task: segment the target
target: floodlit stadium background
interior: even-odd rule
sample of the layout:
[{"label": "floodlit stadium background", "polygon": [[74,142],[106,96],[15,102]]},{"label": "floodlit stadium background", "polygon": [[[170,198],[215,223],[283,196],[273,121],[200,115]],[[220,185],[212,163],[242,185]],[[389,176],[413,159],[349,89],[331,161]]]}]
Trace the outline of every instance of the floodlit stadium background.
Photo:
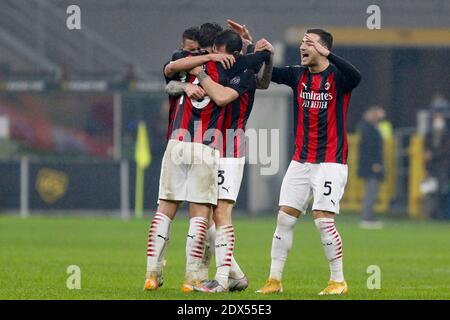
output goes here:
[{"label": "floodlit stadium background", "polygon": [[[362,70],[363,80],[353,95],[348,116],[350,152],[350,176],[342,206],[345,211],[358,213],[361,207],[362,183],[356,176],[358,135],[356,129],[364,110],[374,103],[386,107],[388,120],[394,129],[385,146],[386,175],[377,204],[377,211],[384,215],[424,218],[424,198],[420,184],[427,178],[424,167],[423,136],[427,129],[430,105],[433,95],[439,92],[450,99],[450,2],[445,0],[423,1],[331,1],[190,1],[98,0],[94,1],[4,0],[0,2],[0,172],[2,179],[0,186],[0,212],[21,214],[27,216],[36,213],[102,213],[126,218],[133,215],[135,200],[135,174],[134,151],[138,122],[143,119],[147,126],[153,162],[145,174],[145,214],[151,214],[156,206],[160,163],[165,146],[168,105],[163,89],[162,67],[179,44],[182,31],[187,27],[209,21],[215,21],[225,26],[225,19],[230,18],[247,25],[255,39],[264,37],[276,45],[276,65],[297,64],[298,43],[305,27],[325,27],[335,35],[335,50]],[[272,84],[269,91],[259,92],[248,127],[264,129],[280,129],[279,169],[276,175],[260,176],[260,165],[248,166],[236,209],[243,214],[260,215],[275,211],[277,205],[279,188],[292,153],[293,139],[289,91]],[[66,9],[72,3],[81,7],[81,30],[67,30],[66,25]],[[381,30],[367,30],[367,6],[377,4],[381,9]]]}]

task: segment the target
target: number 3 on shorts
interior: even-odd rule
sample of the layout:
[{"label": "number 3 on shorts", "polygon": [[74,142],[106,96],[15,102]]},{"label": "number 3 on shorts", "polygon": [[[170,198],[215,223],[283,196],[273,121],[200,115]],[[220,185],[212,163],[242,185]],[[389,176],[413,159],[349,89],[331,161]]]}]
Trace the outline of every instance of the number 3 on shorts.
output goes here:
[{"label": "number 3 on shorts", "polygon": [[225,171],[226,170],[219,170],[218,173],[218,184],[219,186],[223,184],[225,179],[224,175]]},{"label": "number 3 on shorts", "polygon": [[323,195],[328,196],[330,195],[332,191],[332,187],[331,186],[332,182],[330,181],[325,181],[324,186],[325,189],[326,187],[327,191],[323,193]]}]

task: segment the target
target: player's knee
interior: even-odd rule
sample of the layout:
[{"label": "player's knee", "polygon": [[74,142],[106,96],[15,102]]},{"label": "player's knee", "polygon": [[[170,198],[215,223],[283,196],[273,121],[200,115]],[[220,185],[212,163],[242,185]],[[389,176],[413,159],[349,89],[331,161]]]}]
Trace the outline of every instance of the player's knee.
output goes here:
[{"label": "player's knee", "polygon": [[218,206],[214,209],[214,216],[213,214],[215,224],[218,225],[226,225],[231,224],[231,213],[233,206],[233,202],[229,201],[219,200]]},{"label": "player's knee", "polygon": [[208,219],[210,215],[211,211],[211,205],[208,204],[192,203],[193,202],[189,203],[189,216],[190,218],[195,217],[202,217]]},{"label": "player's knee", "polygon": [[165,215],[171,219],[173,219],[175,216],[180,203],[175,201],[171,201],[163,200],[161,199],[159,202],[158,209],[157,211],[164,214]]},{"label": "player's knee", "polygon": [[313,219],[325,218],[329,218],[334,219],[335,215],[335,213],[328,211],[314,210],[312,214],[313,215]]},{"label": "player's knee", "polygon": [[214,213],[214,217],[213,218],[216,225],[217,226],[227,225],[229,220],[229,219],[225,211],[220,209],[216,209]]},{"label": "player's knee", "polygon": [[298,210],[294,208],[286,206],[281,206],[279,210],[287,214],[296,218],[297,218],[301,215],[301,211]]}]

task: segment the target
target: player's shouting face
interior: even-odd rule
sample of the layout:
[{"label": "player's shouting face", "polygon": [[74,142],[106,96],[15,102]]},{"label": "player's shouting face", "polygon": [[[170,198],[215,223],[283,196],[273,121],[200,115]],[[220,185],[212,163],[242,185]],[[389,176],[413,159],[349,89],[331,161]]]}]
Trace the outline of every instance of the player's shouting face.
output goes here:
[{"label": "player's shouting face", "polygon": [[328,56],[329,52],[328,48],[326,46],[321,39],[320,35],[313,33],[306,33],[303,38],[300,47],[300,51],[301,65],[305,66],[310,67],[316,66],[321,58],[324,56]]}]

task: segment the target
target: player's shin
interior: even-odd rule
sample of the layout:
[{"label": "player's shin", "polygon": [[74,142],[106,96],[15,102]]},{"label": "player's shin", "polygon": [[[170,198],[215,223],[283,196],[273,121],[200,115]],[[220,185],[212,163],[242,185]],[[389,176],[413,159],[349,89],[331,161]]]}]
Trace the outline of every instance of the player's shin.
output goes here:
[{"label": "player's shin", "polygon": [[223,288],[228,289],[228,285],[230,270],[232,263],[233,253],[235,240],[234,231],[234,227],[231,225],[227,225],[225,226],[221,226],[216,229],[216,239],[215,243],[216,251],[216,263],[217,269],[215,279]]},{"label": "player's shin", "polygon": [[277,219],[277,226],[273,237],[271,253],[271,261],[270,278],[276,280],[281,281],[283,271],[286,259],[287,259],[288,253],[292,246],[293,240],[294,227],[298,219],[280,210]]},{"label": "player's shin", "polygon": [[343,254],[342,247],[342,241],[340,236],[335,226],[334,219],[330,218],[318,218],[314,220],[317,228],[320,234],[321,239],[324,249],[325,254],[329,262],[330,274],[330,280],[337,282],[344,282],[343,269],[343,263],[342,258]]},{"label": "player's shin", "polygon": [[194,217],[190,219],[189,228],[186,241],[186,271],[185,282],[192,283],[201,281],[199,271],[204,257],[205,249],[205,242],[207,230],[208,222],[208,218],[198,217]]},{"label": "player's shin", "polygon": [[169,239],[170,231],[170,227],[172,220],[164,214],[157,212],[154,217],[149,228],[147,248],[147,279],[151,273],[156,273],[158,276],[162,271],[164,256],[167,246]]},{"label": "player's shin", "polygon": [[[209,264],[211,257],[215,257],[215,246],[216,232],[216,228],[215,224],[211,224],[208,230],[205,246],[205,255],[202,264],[202,268],[205,267],[206,269],[206,277],[207,273]],[[232,259],[230,271],[230,277],[234,279],[242,279],[245,275],[233,255]]]},{"label": "player's shin", "polygon": [[215,256],[215,249],[216,227],[212,219],[210,219],[209,226],[207,233],[205,244],[205,252],[200,269],[200,278],[206,280],[208,279],[208,271],[211,258]]},{"label": "player's shin", "polygon": [[171,228],[171,224],[169,224],[169,226],[167,234],[167,239],[164,244],[158,259],[157,264],[157,269],[160,270],[161,273],[163,269],[165,264],[165,257],[170,240]]}]

